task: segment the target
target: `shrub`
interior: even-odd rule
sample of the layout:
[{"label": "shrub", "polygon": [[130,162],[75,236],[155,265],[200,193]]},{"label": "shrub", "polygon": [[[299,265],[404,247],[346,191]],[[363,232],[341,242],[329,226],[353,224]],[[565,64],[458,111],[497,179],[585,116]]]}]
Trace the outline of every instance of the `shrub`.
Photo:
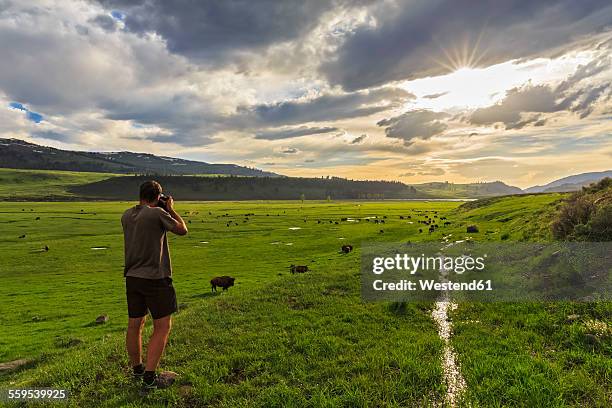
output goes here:
[{"label": "shrub", "polygon": [[605,178],[600,181],[589,186],[578,192],[571,195],[560,209],[555,220],[551,226],[553,235],[557,239],[566,240],[589,241],[612,241],[612,178]]}]

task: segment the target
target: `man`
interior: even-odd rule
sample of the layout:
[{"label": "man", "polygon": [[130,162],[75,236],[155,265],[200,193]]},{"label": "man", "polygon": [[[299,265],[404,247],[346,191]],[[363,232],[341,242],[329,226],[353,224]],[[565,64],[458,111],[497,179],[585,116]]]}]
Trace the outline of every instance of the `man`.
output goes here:
[{"label": "man", "polygon": [[[172,384],[175,374],[168,371],[157,376],[156,371],[167,341],[171,327],[171,314],[177,311],[176,295],[172,283],[172,272],[167,237],[167,231],[180,235],[186,235],[188,231],[184,221],[173,208],[174,203],[171,196],[164,200],[166,210],[160,207],[161,185],[155,181],[146,181],[140,187],[140,204],[126,210],[121,219],[124,235],[125,264],[124,273],[125,278],[129,320],[126,338],[127,350],[135,378],[142,377],[145,389],[166,388]],[[148,310],[152,315],[154,329],[147,348],[146,366],[142,365],[142,332]]]}]

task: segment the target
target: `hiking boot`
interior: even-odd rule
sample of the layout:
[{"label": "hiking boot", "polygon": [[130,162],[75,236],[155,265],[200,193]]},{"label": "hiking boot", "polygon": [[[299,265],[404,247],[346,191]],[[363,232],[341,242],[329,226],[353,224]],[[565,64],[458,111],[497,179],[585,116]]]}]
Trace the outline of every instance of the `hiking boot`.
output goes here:
[{"label": "hiking boot", "polygon": [[133,367],[132,370],[132,374],[133,378],[137,380],[141,380],[143,378],[145,370],[144,366],[141,363],[141,365]]},{"label": "hiking boot", "polygon": [[148,384],[143,378],[143,389],[147,391],[158,389],[164,389],[170,387],[174,382],[178,374],[174,372],[170,371],[163,371],[155,376],[154,380]]}]

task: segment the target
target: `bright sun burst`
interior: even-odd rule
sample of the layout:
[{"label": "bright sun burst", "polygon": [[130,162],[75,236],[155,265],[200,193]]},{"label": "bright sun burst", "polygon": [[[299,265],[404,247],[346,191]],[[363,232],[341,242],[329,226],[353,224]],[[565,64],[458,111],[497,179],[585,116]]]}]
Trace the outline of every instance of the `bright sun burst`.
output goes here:
[{"label": "bright sun burst", "polygon": [[437,63],[452,72],[462,69],[469,68],[473,68],[477,67],[484,57],[486,53],[486,50],[481,50],[480,47],[481,41],[484,34],[484,28],[479,34],[475,41],[473,43],[468,37],[464,38],[462,42],[453,48],[446,48],[440,43],[439,46],[446,59],[434,59]]},{"label": "bright sun burst", "polygon": [[508,90],[529,83],[553,83],[563,80],[576,69],[579,65],[588,63],[592,59],[592,55],[578,53],[555,59],[541,58],[525,62],[509,61],[486,67],[478,67],[479,62],[484,58],[485,51],[480,49],[480,37],[476,42],[464,41],[461,46],[443,51],[447,58],[439,63],[450,71],[449,74],[403,82],[402,87],[420,97],[416,100],[412,101],[407,108],[429,109],[442,111],[451,109],[477,108],[491,105],[502,99]]}]

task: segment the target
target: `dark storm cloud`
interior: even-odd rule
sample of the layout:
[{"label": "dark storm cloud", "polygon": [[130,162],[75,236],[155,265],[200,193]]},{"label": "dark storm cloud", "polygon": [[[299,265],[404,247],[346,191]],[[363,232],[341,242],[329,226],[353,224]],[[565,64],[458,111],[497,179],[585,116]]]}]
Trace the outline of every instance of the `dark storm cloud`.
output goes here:
[{"label": "dark storm cloud", "polygon": [[112,120],[131,121],[142,124],[160,127],[167,130],[169,134],[164,133],[146,137],[151,141],[166,143],[174,143],[186,146],[194,146],[208,144],[214,142],[214,136],[223,131],[237,131],[253,133],[257,139],[276,140],[333,132],[340,130],[332,126],[304,126],[305,122],[330,121],[365,116],[388,110],[414,98],[412,94],[398,88],[382,88],[373,91],[336,94],[325,94],[315,98],[306,100],[288,100],[273,104],[263,104],[239,107],[234,114],[225,115],[207,110],[207,105],[195,94],[172,94],[153,100],[107,100],[99,105],[106,112],[105,117]]},{"label": "dark storm cloud", "polygon": [[581,36],[594,34],[609,28],[612,21],[612,4],[607,0],[545,0],[541,1],[523,0],[490,1],[484,0],[401,0],[382,3],[372,11],[377,24],[358,27],[348,39],[322,64],[321,71],[332,84],[339,84],[348,90],[362,89],[398,80],[413,79],[444,74],[461,64],[467,64],[483,67],[513,59],[551,55],[559,52]]},{"label": "dark storm cloud", "polygon": [[365,92],[359,92],[340,94],[327,94],[308,100],[292,100],[271,104],[264,104],[241,108],[238,113],[245,117],[250,117],[257,122],[280,125],[296,123],[304,123],[318,121],[327,121],[368,116],[376,113],[385,111],[398,106],[408,100],[415,99],[413,94],[398,88],[384,88]]},{"label": "dark storm cloud", "polygon": [[300,126],[302,127],[285,129],[264,130],[257,133],[256,132],[255,139],[275,140],[292,138],[310,135],[319,134],[323,134],[337,131],[340,130],[336,127],[312,127]]},{"label": "dark storm cloud", "polygon": [[383,88],[371,91],[337,94],[325,94],[312,99],[302,100],[288,100],[273,104],[263,104],[239,107],[233,115],[223,115],[206,110],[206,105],[194,94],[169,95],[164,99],[133,102],[122,100],[107,100],[101,106],[106,112],[106,117],[113,120],[130,120],[141,124],[160,126],[171,133],[146,137],[154,142],[174,143],[186,146],[194,146],[213,142],[213,137],[220,132],[234,130],[253,133],[257,139],[276,140],[333,132],[340,129],[332,126],[308,126],[302,125],[310,122],[329,121],[366,116],[391,109],[413,99],[415,96],[399,88]]},{"label": "dark storm cloud", "polygon": [[403,140],[406,145],[409,145],[413,139],[428,139],[447,130],[448,125],[440,120],[451,116],[445,113],[426,110],[413,110],[392,118],[379,121],[377,125],[385,128],[385,134],[389,137]]},{"label": "dark storm cloud", "polygon": [[163,0],[135,1],[129,0],[98,0],[107,10],[118,9],[125,14],[124,20],[126,29],[132,32],[142,34],[154,31],[166,40],[170,51],[212,63],[219,63],[218,59],[239,51],[249,50],[253,51],[277,43],[293,40],[300,37],[314,28],[323,14],[336,9],[361,5],[369,1],[335,0],[319,0],[315,1],[293,0],[225,0],[221,1],[211,0],[197,1]]},{"label": "dark storm cloud", "polygon": [[585,94],[580,101],[575,104],[572,108],[572,111],[579,113],[579,117],[582,119],[586,117],[592,113],[594,108],[595,104],[604,93],[605,92],[610,89],[610,83],[599,86],[590,88]]},{"label": "dark storm cloud", "polygon": [[478,109],[472,113],[469,119],[469,123],[480,125],[492,124],[499,122],[506,124],[506,129],[517,128],[521,128],[533,121],[537,120],[537,117],[527,120],[521,120],[523,113],[528,112],[536,113],[553,112],[559,110],[556,100],[556,96],[553,90],[547,85],[529,86],[521,88],[515,88],[508,91],[505,98],[499,103],[489,107]]}]

